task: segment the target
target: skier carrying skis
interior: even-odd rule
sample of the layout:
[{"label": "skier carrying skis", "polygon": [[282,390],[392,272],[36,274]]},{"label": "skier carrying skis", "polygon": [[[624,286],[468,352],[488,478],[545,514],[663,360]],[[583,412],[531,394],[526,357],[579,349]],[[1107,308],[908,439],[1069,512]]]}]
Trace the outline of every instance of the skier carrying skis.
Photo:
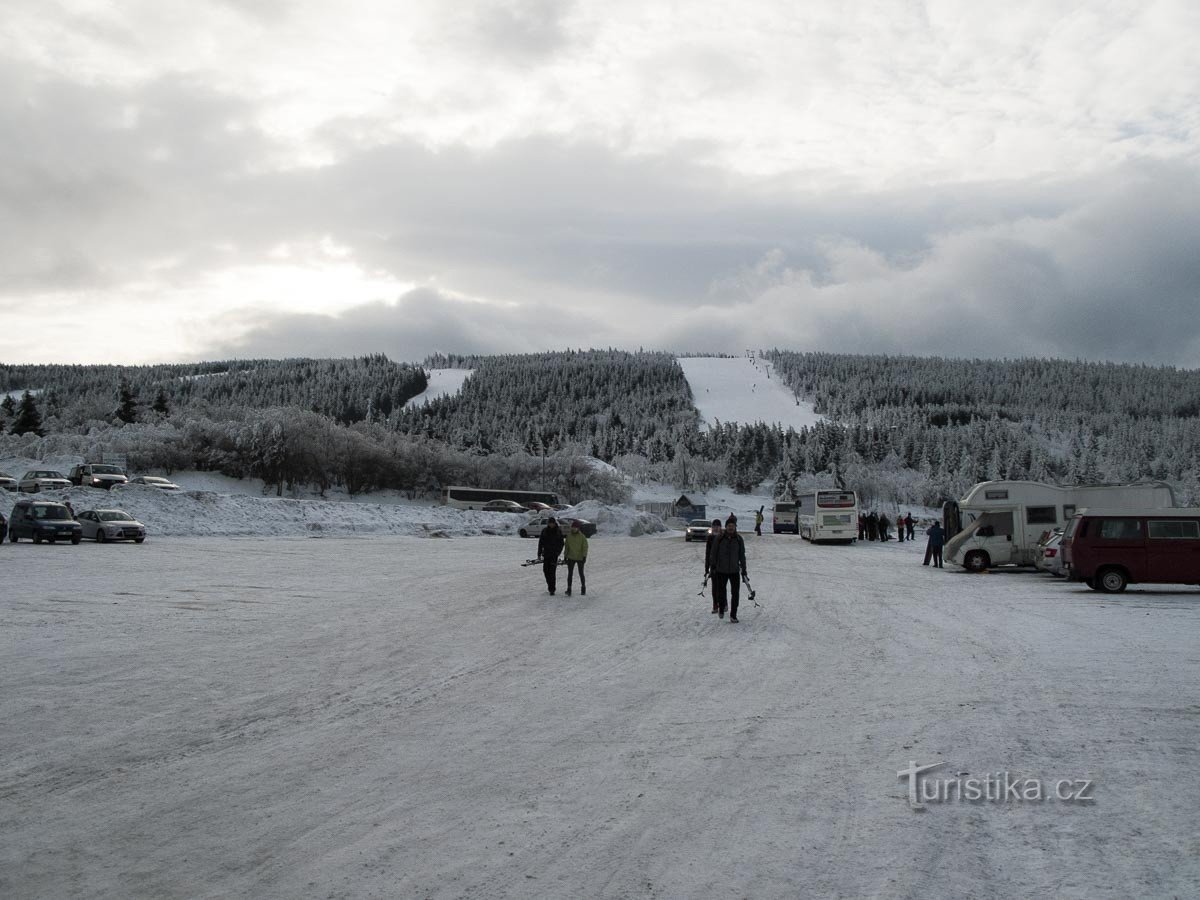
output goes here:
[{"label": "skier carrying skis", "polygon": [[714,596],[717,602],[719,618],[724,618],[728,591],[730,623],[738,623],[737,614],[740,595],[740,578],[748,578],[744,541],[737,531],[736,518],[731,515],[726,521],[724,531],[712,544],[709,559],[709,567],[714,579]]},{"label": "skier carrying skis", "polygon": [[574,569],[578,564],[580,584],[580,595],[586,595],[586,583],[584,573],[584,567],[588,552],[588,539],[580,530],[580,523],[574,519],[571,524],[570,530],[565,539],[565,555],[567,566],[567,584],[566,595],[571,597]]},{"label": "skier carrying skis", "polygon": [[554,595],[556,591],[556,573],[559,555],[564,550],[564,537],[555,519],[550,517],[538,540],[537,557],[542,560],[544,574],[549,594]]},{"label": "skier carrying skis", "polygon": [[760,506],[759,510],[755,513],[755,532],[758,537],[762,537],[762,532],[761,528],[764,520],[764,513],[763,515],[764,506]]},{"label": "skier carrying skis", "polygon": [[[711,549],[714,542],[721,534],[722,530],[721,522],[719,518],[713,518],[710,529],[706,537],[706,542],[704,562],[704,580],[706,584],[710,577],[710,561]],[[712,614],[718,614],[718,609],[717,590],[715,580],[712,587]]]}]

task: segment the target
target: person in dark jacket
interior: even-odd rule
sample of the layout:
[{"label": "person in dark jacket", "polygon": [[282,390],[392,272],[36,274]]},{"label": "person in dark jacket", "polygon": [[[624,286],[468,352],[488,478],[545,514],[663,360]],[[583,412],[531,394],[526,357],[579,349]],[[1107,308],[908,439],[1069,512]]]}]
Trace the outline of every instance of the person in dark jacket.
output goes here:
[{"label": "person in dark jacket", "polygon": [[709,568],[714,580],[714,596],[717,602],[719,618],[724,618],[728,593],[728,607],[731,623],[738,623],[737,614],[740,595],[740,578],[747,577],[746,557],[744,541],[737,531],[735,518],[731,516],[726,521],[724,531],[712,544],[709,559]]},{"label": "person in dark jacket", "polygon": [[890,539],[889,530],[891,523],[885,513],[880,513],[878,518],[879,540],[885,542]]},{"label": "person in dark jacket", "polygon": [[876,512],[872,511],[867,517],[868,539],[873,542],[878,541],[878,516]]},{"label": "person in dark jacket", "polygon": [[[710,558],[712,545],[722,532],[721,522],[719,518],[713,518],[710,529],[706,537],[706,542],[704,562],[704,577],[706,581],[710,578]],[[712,614],[718,614],[717,588],[714,580],[712,587]]]},{"label": "person in dark jacket", "polygon": [[936,522],[926,531],[928,538],[924,564],[928,565],[932,557],[935,567],[943,568],[942,554],[944,542],[944,531],[941,525]]},{"label": "person in dark jacket", "polygon": [[910,511],[908,512],[903,520],[908,540],[914,540],[914,520]]},{"label": "person in dark jacket", "polygon": [[554,595],[556,591],[556,575],[558,563],[558,558],[564,547],[564,537],[555,519],[550,517],[539,538],[537,556],[543,561],[543,570],[549,594]]}]

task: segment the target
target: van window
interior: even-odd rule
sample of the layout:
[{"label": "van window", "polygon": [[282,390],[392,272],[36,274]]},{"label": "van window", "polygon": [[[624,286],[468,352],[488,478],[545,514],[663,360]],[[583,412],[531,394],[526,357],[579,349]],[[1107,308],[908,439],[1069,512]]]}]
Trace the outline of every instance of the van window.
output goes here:
[{"label": "van window", "polygon": [[1007,500],[1009,495],[1007,490],[985,490],[985,499],[990,500]]},{"label": "van window", "polygon": [[1121,518],[1100,520],[1099,540],[1127,540],[1141,537],[1141,522],[1135,519]]},{"label": "van window", "polygon": [[1169,520],[1148,520],[1148,536],[1153,539],[1200,539],[1200,523],[1193,520],[1186,520],[1173,519]]},{"label": "van window", "polygon": [[1081,520],[1077,517],[1071,517],[1069,520],[1064,533],[1063,541],[1067,542],[1074,537],[1076,530],[1079,528]]},{"label": "van window", "polygon": [[1074,504],[1068,504],[1063,506],[1063,520],[1068,521],[1075,515],[1076,507]]},{"label": "van window", "polygon": [[1037,507],[1028,507],[1026,511],[1027,515],[1027,524],[1053,524],[1057,522],[1055,506],[1041,506]]}]

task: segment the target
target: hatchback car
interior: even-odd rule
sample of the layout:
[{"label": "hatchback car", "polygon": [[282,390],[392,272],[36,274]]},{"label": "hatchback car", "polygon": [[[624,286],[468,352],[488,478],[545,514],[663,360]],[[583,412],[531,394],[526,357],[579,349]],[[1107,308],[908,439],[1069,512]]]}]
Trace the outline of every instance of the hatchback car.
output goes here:
[{"label": "hatchback car", "polygon": [[515,501],[509,500],[492,500],[481,507],[482,511],[497,512],[520,513],[527,512],[526,508]]},{"label": "hatchback car", "polygon": [[140,544],[145,541],[146,529],[144,525],[122,510],[114,509],[97,509],[80,512],[78,517],[82,530],[82,536],[100,542],[130,540]]},{"label": "hatchback car", "polygon": [[685,533],[685,542],[689,542],[695,540],[704,541],[706,540],[711,528],[709,521],[704,519],[694,519],[688,522]]},{"label": "hatchback car", "polygon": [[153,487],[165,491],[177,491],[182,490],[180,486],[165,478],[157,476],[141,475],[130,479],[128,483]]},{"label": "hatchback car", "polygon": [[19,491],[29,493],[35,493],[45,490],[52,490],[69,488],[72,484],[62,473],[52,470],[30,470],[23,475],[18,484]]},{"label": "hatchback car", "polygon": [[128,480],[124,472],[119,466],[108,464],[82,464],[72,468],[68,474],[68,478],[71,483],[79,486],[109,489],[116,485],[125,484]]},{"label": "hatchback car", "polygon": [[0,489],[11,491],[16,491],[18,487],[18,479],[4,473],[0,473]]},{"label": "hatchback car", "polygon": [[1063,531],[1055,531],[1039,544],[1038,556],[1035,560],[1035,567],[1057,577],[1064,576],[1061,542],[1063,535]]},{"label": "hatchback car", "polygon": [[82,529],[79,522],[74,519],[66,506],[57,502],[33,500],[21,500],[14,505],[9,526],[9,542],[16,543],[21,538],[29,538],[36,544],[45,540],[51,543],[61,540],[68,540],[74,544],[79,544],[82,536]]},{"label": "hatchback car", "polygon": [[517,531],[522,538],[539,538],[551,517],[556,519],[560,529],[564,535],[569,532],[572,522],[579,522],[581,531],[587,538],[595,535],[597,529],[593,522],[582,519],[570,519],[544,514],[533,517]]}]

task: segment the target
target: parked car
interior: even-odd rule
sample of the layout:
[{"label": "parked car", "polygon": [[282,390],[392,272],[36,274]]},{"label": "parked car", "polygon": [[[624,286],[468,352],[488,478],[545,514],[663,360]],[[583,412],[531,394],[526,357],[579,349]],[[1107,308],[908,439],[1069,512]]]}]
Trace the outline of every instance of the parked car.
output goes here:
[{"label": "parked car", "polygon": [[1092,589],[1108,593],[1122,592],[1129,583],[1172,583],[1200,585],[1200,508],[1166,508],[1140,509],[1139,508],[1083,508],[1069,521],[1063,540],[1064,563],[1070,580],[1083,582]]},{"label": "parked car", "polygon": [[35,493],[45,490],[51,490],[69,488],[71,483],[62,473],[52,470],[30,470],[23,475],[18,484],[18,491],[29,493]]},{"label": "parked car", "polygon": [[36,544],[46,540],[51,543],[61,540],[68,540],[74,544],[79,544],[82,536],[82,529],[79,522],[72,518],[70,511],[64,504],[51,501],[25,499],[17,502],[13,507],[8,536],[11,543],[16,543],[21,538],[29,538]]},{"label": "parked car", "polygon": [[118,509],[94,509],[80,512],[78,518],[82,531],[82,537],[92,539],[98,542],[130,540],[140,544],[145,541],[146,527],[127,513]]},{"label": "parked car", "polygon": [[18,488],[18,479],[12,476],[0,472],[0,489],[11,491],[16,491]]},{"label": "parked car", "polygon": [[496,512],[519,513],[527,512],[525,507],[513,500],[492,500],[485,504],[481,507],[482,511]]},{"label": "parked car", "polygon": [[555,508],[548,504],[538,501],[531,501],[525,504],[526,509],[530,511],[540,512],[547,511],[551,511]]},{"label": "parked car", "polygon": [[1062,561],[1061,543],[1063,534],[1062,530],[1056,530],[1050,534],[1039,544],[1040,552],[1035,562],[1035,567],[1057,577],[1064,575]]},{"label": "parked car", "polygon": [[108,464],[82,464],[72,468],[68,474],[68,478],[73,485],[109,489],[118,484],[125,484],[128,480],[126,474],[119,466]]},{"label": "parked car", "polygon": [[165,491],[178,491],[183,489],[180,486],[163,477],[146,475],[142,475],[130,478],[128,484],[137,484],[156,488]]},{"label": "parked car", "polygon": [[688,522],[685,533],[685,542],[689,542],[693,540],[705,541],[709,532],[711,527],[709,521],[705,519],[694,519]]},{"label": "parked car", "polygon": [[593,522],[582,519],[569,519],[547,514],[540,514],[535,516],[518,530],[518,534],[524,538],[536,538],[540,536],[550,518],[555,518],[564,534],[569,531],[571,522],[579,522],[581,532],[588,537],[594,536],[596,532],[596,526]]},{"label": "parked car", "polygon": [[0,512],[0,544],[2,544],[6,536],[7,536],[8,526],[7,520],[2,512]]}]

